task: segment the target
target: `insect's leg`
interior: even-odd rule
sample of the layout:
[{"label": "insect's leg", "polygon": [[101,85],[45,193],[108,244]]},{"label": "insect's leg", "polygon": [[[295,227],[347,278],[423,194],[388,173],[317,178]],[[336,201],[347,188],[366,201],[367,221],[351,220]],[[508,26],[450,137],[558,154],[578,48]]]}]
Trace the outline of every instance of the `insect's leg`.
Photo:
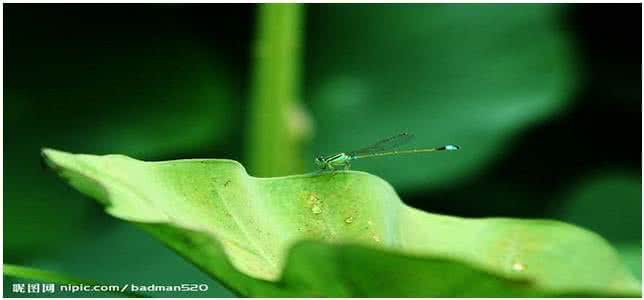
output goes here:
[{"label": "insect's leg", "polygon": [[317,175],[321,175],[326,172],[329,168],[329,165],[327,164],[323,165],[322,167],[318,168],[318,169],[315,174]]},{"label": "insect's leg", "polygon": [[350,162],[347,160],[346,162],[345,160],[344,169],[345,170],[349,170],[351,166]]},{"label": "insect's leg", "polygon": [[324,168],[318,168],[315,172],[314,174],[317,176],[321,175],[324,171],[326,169]]},{"label": "insect's leg", "polygon": [[328,166],[332,173],[332,177],[333,177],[338,173],[334,166],[330,164]]}]

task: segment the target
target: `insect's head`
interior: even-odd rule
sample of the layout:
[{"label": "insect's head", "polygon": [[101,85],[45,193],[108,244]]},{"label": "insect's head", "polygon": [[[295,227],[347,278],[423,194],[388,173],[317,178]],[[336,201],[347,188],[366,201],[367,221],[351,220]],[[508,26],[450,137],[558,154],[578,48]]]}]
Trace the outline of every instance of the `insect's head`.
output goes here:
[{"label": "insect's head", "polygon": [[324,168],[326,164],[324,160],[324,156],[322,155],[317,155],[315,158],[315,163],[318,167],[323,168]]}]

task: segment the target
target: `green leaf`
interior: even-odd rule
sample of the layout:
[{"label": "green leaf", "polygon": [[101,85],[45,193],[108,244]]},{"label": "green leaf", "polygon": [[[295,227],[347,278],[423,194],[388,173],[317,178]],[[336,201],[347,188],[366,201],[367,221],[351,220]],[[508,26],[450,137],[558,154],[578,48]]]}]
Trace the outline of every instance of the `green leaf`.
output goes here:
[{"label": "green leaf", "polygon": [[74,187],[104,204],[109,214],[139,225],[213,277],[244,296],[549,296],[555,295],[636,296],[640,294],[639,284],[624,266],[614,249],[599,236],[583,229],[555,221],[495,218],[485,219],[466,219],[425,213],[404,205],[390,185],[378,177],[360,172],[340,172],[333,174],[315,174],[273,178],[251,178],[238,163],[229,160],[199,159],[158,162],[144,162],[120,155],[78,155],[52,150],[43,150],[47,163]]},{"label": "green leaf", "polygon": [[640,242],[642,235],[642,206],[641,177],[639,173],[633,174],[616,170],[591,175],[584,178],[562,197],[562,202],[558,203],[559,207],[555,208],[553,213],[560,220],[588,228],[596,232],[613,243],[627,243],[635,241]]},{"label": "green leaf", "polygon": [[[149,297],[229,297],[233,294],[196,267],[167,248],[141,229],[126,222],[114,218],[105,220],[107,229],[93,229],[93,238],[68,246],[65,251],[50,252],[46,257],[29,261],[28,266],[59,273],[70,274],[80,278],[91,278],[99,282],[122,285],[128,284],[140,286],[159,285],[169,286],[184,283],[205,284],[209,286],[206,292],[202,290],[196,291],[138,291],[143,295]],[[104,291],[83,292],[83,297],[104,297]],[[61,290],[51,296],[66,297],[74,296],[72,292],[66,296]],[[5,296],[20,296],[20,293],[6,294]],[[52,176],[48,176],[57,181],[61,185],[59,180]],[[123,266],[127,266],[127,272],[123,271]],[[110,218],[104,215],[101,219]],[[72,192],[77,192],[67,187]],[[9,283],[9,290],[12,290]]]},{"label": "green leaf", "polygon": [[566,108],[576,83],[575,58],[569,36],[562,30],[561,5],[539,4],[532,5],[420,4],[416,5],[379,5],[375,6],[345,5],[311,6],[308,12],[307,55],[306,69],[309,76],[306,99],[310,100],[316,124],[324,124],[317,129],[314,145],[309,154],[311,161],[315,152],[328,154],[353,150],[402,131],[415,133],[417,146],[435,146],[452,143],[463,147],[458,156],[447,153],[409,156],[389,159],[385,158],[355,163],[360,169],[383,176],[397,188],[423,190],[448,184],[472,176],[499,157],[511,144],[511,137]]},{"label": "green leaf", "polygon": [[[45,282],[46,283],[66,284],[77,285],[100,285],[107,286],[107,284],[102,284],[95,281],[76,278],[69,276],[53,272],[41,270],[33,268],[8,264],[3,264],[3,275],[13,277]],[[110,292],[110,293],[132,297],[142,297],[142,295],[134,292],[126,291],[121,292]]]},{"label": "green leaf", "polygon": [[69,276],[37,269],[28,267],[20,266],[9,264],[3,264],[3,275],[8,276],[30,279],[62,284],[96,284],[96,282],[75,278]]},{"label": "green leaf", "polygon": [[641,281],[642,265],[642,250],[641,241],[637,242],[629,243],[625,243],[615,244],[618,251],[623,258],[626,264],[635,277]]},{"label": "green leaf", "polygon": [[[14,260],[32,258],[59,249],[67,243],[88,237],[90,227],[95,226],[92,205],[80,197],[72,198],[70,193],[50,178],[42,176],[42,169],[36,157],[44,144],[64,149],[81,149],[88,152],[101,151],[125,153],[148,158],[156,158],[203,151],[215,144],[221,144],[232,131],[236,116],[232,100],[237,97],[230,85],[234,72],[225,64],[225,59],[193,41],[156,27],[155,33],[146,38],[137,37],[136,45],[122,37],[115,38],[114,44],[130,46],[117,48],[101,46],[95,49],[87,45],[87,38],[43,42],[38,34],[13,34],[12,46],[7,72],[12,74],[6,85],[6,106],[8,118],[5,124],[7,142],[4,148],[7,173],[5,177],[5,254]],[[63,205],[63,198],[67,207],[56,214],[50,214],[50,207]],[[51,22],[40,20],[45,23],[58,23],[59,14],[53,13],[47,15]],[[20,20],[41,19],[40,14],[28,14]],[[36,40],[49,46],[33,45]],[[67,30],[49,31],[37,32],[67,32]],[[102,36],[101,30],[97,28],[97,36]],[[151,52],[142,49],[156,49]]]}]

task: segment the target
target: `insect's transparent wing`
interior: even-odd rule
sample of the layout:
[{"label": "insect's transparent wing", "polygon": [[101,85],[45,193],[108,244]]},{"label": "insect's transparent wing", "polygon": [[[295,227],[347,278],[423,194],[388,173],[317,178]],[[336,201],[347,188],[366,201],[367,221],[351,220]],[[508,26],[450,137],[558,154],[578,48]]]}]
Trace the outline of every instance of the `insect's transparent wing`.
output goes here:
[{"label": "insect's transparent wing", "polygon": [[400,146],[409,142],[413,137],[413,135],[405,132],[406,133],[401,133],[382,140],[374,144],[364,148],[348,152],[347,154],[350,156],[362,155],[376,153],[395,149]]}]

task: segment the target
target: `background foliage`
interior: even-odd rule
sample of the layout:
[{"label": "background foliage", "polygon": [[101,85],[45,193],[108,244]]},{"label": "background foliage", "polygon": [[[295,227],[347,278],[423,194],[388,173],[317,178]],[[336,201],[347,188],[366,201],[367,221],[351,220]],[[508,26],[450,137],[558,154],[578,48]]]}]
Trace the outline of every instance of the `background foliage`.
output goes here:
[{"label": "background foliage", "polygon": [[[354,168],[369,171],[390,181],[407,204],[430,212],[472,217],[494,216],[548,218],[567,221],[595,230],[619,248],[635,274],[640,276],[641,244],[641,39],[639,5],[448,5],[307,5],[303,10],[299,93],[289,111],[289,125],[305,150],[288,159],[299,160],[300,172],[312,171],[311,155],[353,148],[405,129],[417,135],[417,145],[455,143],[463,145],[463,151],[441,155],[356,162]],[[106,282],[173,283],[180,281],[210,283],[209,296],[230,296],[229,292],[139,230],[106,217],[93,201],[88,201],[39,166],[38,154],[43,146],[79,153],[119,153],[146,160],[204,157],[228,158],[244,162],[256,151],[261,162],[262,146],[249,147],[252,79],[257,5],[39,5],[5,4],[4,183],[4,261],[47,269]]]}]

